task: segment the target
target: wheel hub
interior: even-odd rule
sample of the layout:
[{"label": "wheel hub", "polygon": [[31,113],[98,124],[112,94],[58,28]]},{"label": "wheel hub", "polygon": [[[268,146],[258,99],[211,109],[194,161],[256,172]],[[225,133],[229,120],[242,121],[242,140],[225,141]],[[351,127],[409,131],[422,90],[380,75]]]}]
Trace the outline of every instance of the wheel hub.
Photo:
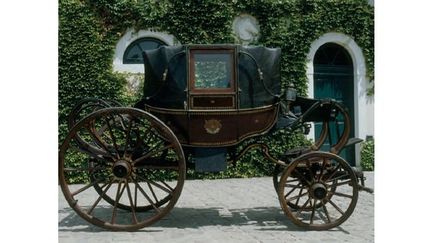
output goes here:
[{"label": "wheel hub", "polygon": [[132,170],[131,166],[127,161],[123,160],[118,160],[120,161],[115,162],[112,168],[113,174],[118,178],[122,178],[120,179],[126,178],[129,176]]},{"label": "wheel hub", "polygon": [[326,198],[327,194],[327,187],[322,183],[316,183],[311,186],[310,191],[311,196],[316,199],[321,200],[325,198]]}]

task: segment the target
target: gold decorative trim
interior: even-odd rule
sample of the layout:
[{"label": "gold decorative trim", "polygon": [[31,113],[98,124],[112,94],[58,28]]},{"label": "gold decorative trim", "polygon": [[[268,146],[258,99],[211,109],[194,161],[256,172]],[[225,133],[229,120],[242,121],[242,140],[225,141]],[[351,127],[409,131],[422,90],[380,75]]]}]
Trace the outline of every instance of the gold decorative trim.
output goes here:
[{"label": "gold decorative trim", "polygon": [[211,120],[204,120],[204,127],[207,133],[212,134],[212,135],[215,134],[219,133],[222,127],[221,121],[219,120],[213,119],[209,119]]},{"label": "gold decorative trim", "polygon": [[278,102],[277,104],[265,106],[253,108],[239,109],[235,109],[213,110],[204,110],[206,109],[200,110],[196,109],[192,110],[174,109],[163,108],[148,106],[150,105],[146,105],[146,110],[150,112],[153,111],[163,114],[173,114],[188,115],[186,114],[193,115],[228,115],[249,114],[258,113],[274,109],[278,106]]}]

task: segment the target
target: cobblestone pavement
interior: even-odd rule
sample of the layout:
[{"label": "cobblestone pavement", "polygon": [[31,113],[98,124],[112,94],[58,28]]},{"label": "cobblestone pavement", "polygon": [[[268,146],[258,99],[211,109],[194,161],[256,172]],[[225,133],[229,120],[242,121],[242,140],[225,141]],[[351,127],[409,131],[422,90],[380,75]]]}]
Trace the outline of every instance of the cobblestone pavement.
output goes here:
[{"label": "cobblestone pavement", "polygon": [[[151,226],[136,232],[111,232],[89,224],[78,216],[68,205],[59,187],[59,242],[199,242],[294,242],[374,242],[374,196],[365,192],[360,192],[357,205],[351,217],[340,226],[327,231],[306,231],[299,228],[289,221],[281,209],[270,177],[262,178],[214,180],[198,180],[186,181],[181,196],[174,209],[163,219]],[[374,173],[367,172],[366,186],[374,188]]]}]

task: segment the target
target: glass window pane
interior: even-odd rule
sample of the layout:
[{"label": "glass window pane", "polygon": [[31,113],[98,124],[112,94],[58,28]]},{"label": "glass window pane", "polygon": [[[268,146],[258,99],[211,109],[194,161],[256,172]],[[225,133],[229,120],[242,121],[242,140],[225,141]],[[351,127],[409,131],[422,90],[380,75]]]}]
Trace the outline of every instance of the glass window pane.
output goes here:
[{"label": "glass window pane", "polygon": [[127,60],[130,62],[135,63],[139,63],[142,58],[142,53],[140,49],[137,45],[134,45],[129,51],[127,56]]},{"label": "glass window pane", "polygon": [[136,40],[129,45],[125,51],[123,59],[123,63],[126,64],[140,64],[144,63],[142,55],[142,52],[158,48],[158,47],[166,45],[165,43],[157,39],[153,38],[145,37],[146,38],[141,38],[137,40]]},{"label": "glass window pane", "polygon": [[149,50],[156,49],[162,45],[164,45],[160,43],[152,40],[145,40],[147,41],[143,41],[139,43],[140,46],[142,50]]},{"label": "glass window pane", "polygon": [[206,53],[200,54],[196,53],[194,54],[195,84],[195,88],[230,88],[231,82],[230,82],[232,74],[231,54],[218,54]]}]

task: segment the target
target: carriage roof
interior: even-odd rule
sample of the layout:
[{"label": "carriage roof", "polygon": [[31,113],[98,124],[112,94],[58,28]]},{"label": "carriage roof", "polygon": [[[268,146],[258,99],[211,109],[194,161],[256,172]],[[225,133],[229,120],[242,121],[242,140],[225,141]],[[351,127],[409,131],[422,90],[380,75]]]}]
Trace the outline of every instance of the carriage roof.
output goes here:
[{"label": "carriage roof", "polygon": [[244,108],[259,107],[275,103],[275,95],[280,94],[280,56],[281,52],[280,48],[270,48],[259,46],[219,45],[182,45],[178,46],[161,46],[160,48],[143,52],[145,71],[144,96],[141,103],[149,104],[157,107],[170,108],[178,108],[183,109],[184,104],[187,100],[189,86],[189,65],[191,52],[198,49],[205,53],[206,49],[214,52],[231,50],[233,59],[233,68],[236,74],[234,78],[239,96],[239,108]]}]

